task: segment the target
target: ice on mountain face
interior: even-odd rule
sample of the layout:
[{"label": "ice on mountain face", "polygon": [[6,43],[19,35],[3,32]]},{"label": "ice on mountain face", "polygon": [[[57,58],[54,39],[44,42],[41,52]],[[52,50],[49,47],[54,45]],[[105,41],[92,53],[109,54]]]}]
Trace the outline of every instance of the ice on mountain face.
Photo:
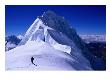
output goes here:
[{"label": "ice on mountain face", "polygon": [[[88,53],[83,42],[77,34],[75,30],[71,28],[67,21],[62,17],[61,16],[57,16],[54,12],[50,11],[47,11],[41,16],[37,18],[27,31],[19,45],[19,46],[10,51],[6,52],[6,70],[92,70],[91,62],[92,58]],[[30,60],[33,58],[34,58],[34,60]]]},{"label": "ice on mountain face", "polygon": [[51,37],[49,33],[45,38],[45,42],[48,43],[56,49],[70,54],[71,50],[71,47],[66,45],[60,44]]},{"label": "ice on mountain face", "polygon": [[[45,13],[44,12],[43,19],[39,17],[40,18],[37,18],[27,31],[23,38],[18,47],[8,52],[6,52],[6,69],[35,69],[37,70],[48,69],[46,70],[51,69],[51,70],[53,69],[74,70],[88,70],[92,69],[88,60],[84,57],[83,56],[80,49],[78,49],[76,45],[71,39],[69,35],[73,34],[74,37],[76,33],[76,32],[70,29],[68,23],[62,17],[58,16],[54,13],[50,11],[49,11]],[[31,60],[32,57],[34,57],[34,64],[37,64],[37,67],[32,65]],[[49,20],[46,22],[44,22],[44,18],[45,20],[48,16]],[[17,60],[16,60],[12,58],[17,58]],[[11,63],[15,61],[17,62],[13,63]],[[71,52],[74,51],[74,53]],[[40,60],[39,58],[40,56]],[[72,33],[69,33],[70,32]]]},{"label": "ice on mountain face", "polygon": [[[46,26],[47,24],[47,26],[52,28],[58,31],[62,32],[66,34],[70,34],[68,33],[72,34],[70,32],[70,26],[66,20],[65,21],[64,17],[58,16],[53,12],[52,11],[48,11],[44,14],[42,14],[44,15],[38,18],[41,19]],[[75,32],[75,31],[74,30],[74,32]]]},{"label": "ice on mountain face", "polygon": [[[41,40],[48,43],[56,49],[61,50],[65,52],[70,53],[71,52],[71,48],[69,46],[63,45],[62,45],[58,43],[52,38],[48,32],[48,29],[54,30],[53,29],[49,27],[44,25],[42,21],[40,19],[36,19],[38,20],[32,24],[28,31],[26,33],[23,39],[20,43],[20,45],[23,44],[25,44],[29,41],[40,41]],[[37,22],[37,25],[36,23]]]},{"label": "ice on mountain face", "polygon": [[[71,51],[71,48],[68,46],[64,46],[67,44],[61,44],[63,45],[58,44],[50,35],[48,32],[49,29],[53,30],[55,30],[45,25],[44,24],[41,19],[37,18],[35,21],[28,30],[25,35],[23,40],[21,41],[20,45],[23,44],[24,44],[28,41],[34,40],[32,41],[38,40],[39,40],[39,39],[44,41],[45,39],[45,42],[51,43],[49,44],[52,45],[54,48],[59,49],[60,49],[61,46],[63,48],[63,52],[64,51],[68,53],[72,52]],[[56,15],[52,12],[49,12],[52,17],[53,15],[53,13],[56,17]],[[64,38],[62,38],[63,42],[64,42],[64,39],[67,40]],[[69,42],[70,41],[65,41],[65,42]],[[59,36],[60,35],[56,36],[59,37]],[[56,34],[55,32],[54,34]],[[70,50],[67,50],[68,49]]]}]

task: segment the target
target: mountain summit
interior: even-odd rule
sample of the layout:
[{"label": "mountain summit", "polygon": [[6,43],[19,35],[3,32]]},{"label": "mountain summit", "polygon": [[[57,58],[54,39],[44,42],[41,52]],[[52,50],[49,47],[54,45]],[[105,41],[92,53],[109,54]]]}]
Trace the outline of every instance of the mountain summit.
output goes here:
[{"label": "mountain summit", "polygon": [[39,16],[29,28],[22,39],[22,40],[19,45],[19,46],[11,50],[6,52],[6,69],[19,70],[23,69],[32,70],[91,70],[96,69],[94,70],[103,69],[103,64],[100,59],[95,58],[87,49],[85,44],[77,34],[75,30],[76,29],[73,29],[65,19],[66,18],[57,15],[52,11],[47,11],[41,16]]}]

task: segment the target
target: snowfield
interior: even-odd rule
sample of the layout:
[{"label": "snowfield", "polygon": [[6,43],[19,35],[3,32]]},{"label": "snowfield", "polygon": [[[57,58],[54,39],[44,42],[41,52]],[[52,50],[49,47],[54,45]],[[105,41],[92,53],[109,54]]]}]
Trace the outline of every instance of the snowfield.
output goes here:
[{"label": "snowfield", "polygon": [[[20,46],[7,52],[6,53],[6,70],[71,70],[86,69],[92,69],[88,66],[90,65],[84,66],[80,63],[78,63],[78,61],[72,58],[71,55],[66,53],[53,48],[53,47],[48,44],[43,42],[43,41],[38,42],[36,41],[31,41],[29,42],[25,45]],[[34,64],[32,64],[31,59],[31,57],[34,57]],[[76,66],[74,65],[75,63],[76,65]],[[36,65],[38,66],[35,66]]]},{"label": "snowfield", "polygon": [[[45,14],[43,19],[43,15],[41,19],[37,18],[27,31],[19,45],[15,48],[11,50],[6,52],[5,60],[6,62],[5,64],[6,70],[92,70],[92,68],[90,62],[84,55],[81,51],[81,49],[76,45],[80,45],[81,43],[81,42],[77,36],[76,32],[73,30],[69,29],[68,24],[64,19],[64,18],[58,16],[58,17],[52,12],[50,12],[50,11]],[[44,24],[44,23],[42,20],[47,20],[48,22]],[[53,28],[48,26],[48,25],[44,25],[46,24],[51,24],[49,25],[55,27]],[[77,42],[77,44],[74,42],[75,41]],[[60,29],[60,30],[57,29],[61,28]],[[74,39],[76,40],[72,40],[73,39]],[[56,27],[56,30],[55,28]]]}]

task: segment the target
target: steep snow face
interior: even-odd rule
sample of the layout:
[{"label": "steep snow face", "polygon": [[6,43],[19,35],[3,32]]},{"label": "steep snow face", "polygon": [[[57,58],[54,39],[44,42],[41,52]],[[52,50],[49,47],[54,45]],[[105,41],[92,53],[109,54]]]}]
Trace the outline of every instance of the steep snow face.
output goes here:
[{"label": "steep snow face", "polygon": [[31,26],[26,33],[24,37],[20,43],[19,45],[25,44],[30,41],[43,41],[48,43],[56,49],[66,52],[70,54],[71,50],[71,47],[70,47],[66,45],[62,45],[55,41],[50,35],[48,31],[48,29],[53,30],[53,29],[43,24],[43,23],[38,17],[33,24]]},{"label": "steep snow face", "polygon": [[35,41],[41,39],[39,40],[44,40],[47,35],[48,31],[47,33],[47,29],[52,29],[50,28],[49,27],[44,25],[42,21],[38,18],[37,18],[27,31],[24,37],[20,43],[19,45],[22,45],[27,43],[27,41]]},{"label": "steep snow face", "polygon": [[[42,41],[30,41],[24,45],[14,48],[14,49],[7,52],[6,53],[6,70],[91,70],[90,66],[89,64],[84,65],[78,61],[77,60],[77,59],[72,58],[71,55],[70,55],[59,50],[57,50],[51,46],[49,46],[51,45]],[[32,56],[34,59],[32,64],[31,60]]]}]

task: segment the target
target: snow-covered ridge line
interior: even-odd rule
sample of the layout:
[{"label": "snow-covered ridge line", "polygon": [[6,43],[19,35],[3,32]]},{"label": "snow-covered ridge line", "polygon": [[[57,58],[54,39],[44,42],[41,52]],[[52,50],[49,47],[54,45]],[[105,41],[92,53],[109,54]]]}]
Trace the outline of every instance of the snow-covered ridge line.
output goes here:
[{"label": "snow-covered ridge line", "polygon": [[26,35],[28,35],[32,33],[34,31],[38,30],[40,25],[43,25],[41,26],[45,27],[49,29],[53,29],[48,27],[49,26],[44,25],[41,19],[37,18],[29,28],[26,33]]},{"label": "snow-covered ridge line", "polygon": [[[37,18],[34,22],[30,27],[26,33],[24,39],[23,39],[24,41],[26,37],[27,42],[25,42],[25,44],[31,41],[40,41],[38,42],[43,41],[44,41],[45,38],[45,42],[48,43],[55,48],[55,49],[60,50],[62,51],[70,54],[71,50],[71,47],[70,47],[66,45],[62,45],[58,43],[52,38],[48,32],[48,28],[50,30],[55,30],[45,25],[44,24],[41,19]],[[28,40],[27,38],[28,35]],[[22,41],[21,42],[22,44]]]},{"label": "snow-covered ridge line", "polygon": [[[27,42],[27,40],[30,40],[32,38],[31,36],[33,36],[33,35],[35,36],[34,34],[36,33],[37,30],[39,30],[40,33],[40,28],[42,30],[43,27],[44,30],[43,30],[45,35],[46,34],[47,29],[51,29],[51,30],[54,30],[51,28],[43,24],[42,20],[38,18],[33,22],[33,24],[29,27],[29,29],[27,30],[26,34],[24,35],[23,40],[22,40],[19,45],[22,45],[25,44]],[[30,37],[31,37],[31,38]]]}]

